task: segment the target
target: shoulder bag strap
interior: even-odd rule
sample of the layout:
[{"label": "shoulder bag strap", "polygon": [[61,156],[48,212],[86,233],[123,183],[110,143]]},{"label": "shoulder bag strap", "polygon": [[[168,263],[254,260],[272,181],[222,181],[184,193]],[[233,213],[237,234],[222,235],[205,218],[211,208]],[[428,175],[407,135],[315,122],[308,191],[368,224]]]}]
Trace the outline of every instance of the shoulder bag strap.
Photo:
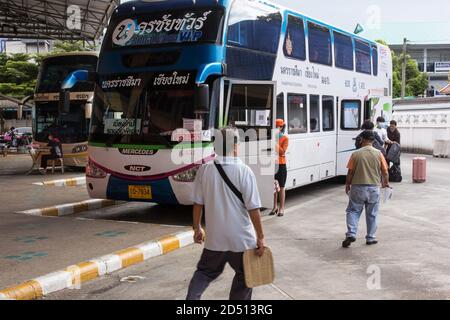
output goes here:
[{"label": "shoulder bag strap", "polygon": [[224,181],[234,194],[235,194],[245,207],[245,203],[241,192],[235,187],[229,178],[226,174],[222,166],[216,162],[214,160],[214,164]]}]

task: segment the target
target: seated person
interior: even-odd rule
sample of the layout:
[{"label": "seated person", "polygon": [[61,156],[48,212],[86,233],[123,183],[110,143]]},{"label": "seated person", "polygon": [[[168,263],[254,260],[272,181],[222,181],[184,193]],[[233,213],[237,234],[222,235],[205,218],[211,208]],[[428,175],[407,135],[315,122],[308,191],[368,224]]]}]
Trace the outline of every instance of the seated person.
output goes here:
[{"label": "seated person", "polygon": [[305,133],[308,131],[304,127],[300,119],[299,118],[295,118],[289,121],[289,128],[291,133]]},{"label": "seated person", "polygon": [[41,168],[43,168],[40,173],[46,173],[47,164],[48,160],[53,160],[63,158],[62,147],[60,140],[52,135],[53,134],[49,134],[48,139],[49,137],[49,142],[47,146],[51,147],[50,148],[50,154],[44,155],[41,158]]}]

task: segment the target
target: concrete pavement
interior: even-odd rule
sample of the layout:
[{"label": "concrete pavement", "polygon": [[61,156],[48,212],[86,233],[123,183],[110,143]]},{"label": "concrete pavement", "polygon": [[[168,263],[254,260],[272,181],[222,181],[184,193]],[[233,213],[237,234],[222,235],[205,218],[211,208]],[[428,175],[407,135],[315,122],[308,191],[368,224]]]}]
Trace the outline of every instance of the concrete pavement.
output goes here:
[{"label": "concrete pavement", "polygon": [[0,248],[0,290],[90,259],[101,256],[170,234],[184,230],[190,223],[190,211],[185,208],[169,209],[163,206],[156,206],[151,204],[131,203],[79,213],[62,217],[45,217],[20,214],[15,212],[86,200],[90,199],[84,186],[57,187],[33,185],[34,182],[64,178],[72,178],[82,175],[79,171],[65,174],[31,175],[27,176],[23,175],[31,165],[31,161],[27,155],[9,155],[5,158],[0,157],[0,230],[1,237]]},{"label": "concrete pavement", "polygon": [[[382,208],[379,219],[378,246],[365,246],[365,226],[362,218],[358,241],[348,249],[340,248],[345,231],[345,211],[347,199],[342,186],[335,181],[309,186],[288,193],[288,208],[285,217],[268,219],[264,224],[267,243],[272,249],[275,259],[276,278],[273,285],[254,289],[254,299],[450,299],[450,198],[450,160],[428,158],[428,182],[424,184],[413,184],[411,180],[411,155],[404,155],[402,159],[404,183],[394,185],[394,200]],[[184,299],[188,284],[203,247],[195,245],[187,247],[88,283],[79,290],[64,291],[47,296],[43,299]],[[233,274],[228,266],[225,273],[205,292],[204,299],[227,299]],[[129,276],[139,276],[135,282],[120,281]]]}]

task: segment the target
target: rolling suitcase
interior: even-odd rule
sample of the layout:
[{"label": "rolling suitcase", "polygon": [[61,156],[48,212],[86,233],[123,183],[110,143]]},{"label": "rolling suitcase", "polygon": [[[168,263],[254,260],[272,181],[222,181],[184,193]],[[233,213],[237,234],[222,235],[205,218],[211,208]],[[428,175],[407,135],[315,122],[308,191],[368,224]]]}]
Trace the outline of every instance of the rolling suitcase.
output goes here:
[{"label": "rolling suitcase", "polygon": [[426,158],[422,157],[417,157],[413,159],[413,182],[420,183],[422,183],[426,181]]}]

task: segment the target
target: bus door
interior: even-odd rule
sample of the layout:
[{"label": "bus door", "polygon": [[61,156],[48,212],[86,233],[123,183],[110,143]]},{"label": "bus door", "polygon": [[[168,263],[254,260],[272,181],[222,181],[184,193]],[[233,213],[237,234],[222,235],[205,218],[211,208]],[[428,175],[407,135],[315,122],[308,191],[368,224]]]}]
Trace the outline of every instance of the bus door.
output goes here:
[{"label": "bus door", "polygon": [[239,129],[240,135],[239,156],[253,171],[256,177],[263,208],[270,208],[273,204],[274,179],[275,163],[275,140],[272,136],[275,128],[276,102],[276,83],[269,81],[249,81],[231,80],[225,79],[223,95],[224,106],[224,120],[222,124],[225,127],[230,125]]},{"label": "bus door", "polygon": [[353,98],[339,98],[338,111],[338,122],[337,155],[337,175],[345,175],[347,172],[347,164],[351,154],[356,150],[355,144],[356,138],[360,132],[360,129],[363,121],[364,113],[364,101]]}]

